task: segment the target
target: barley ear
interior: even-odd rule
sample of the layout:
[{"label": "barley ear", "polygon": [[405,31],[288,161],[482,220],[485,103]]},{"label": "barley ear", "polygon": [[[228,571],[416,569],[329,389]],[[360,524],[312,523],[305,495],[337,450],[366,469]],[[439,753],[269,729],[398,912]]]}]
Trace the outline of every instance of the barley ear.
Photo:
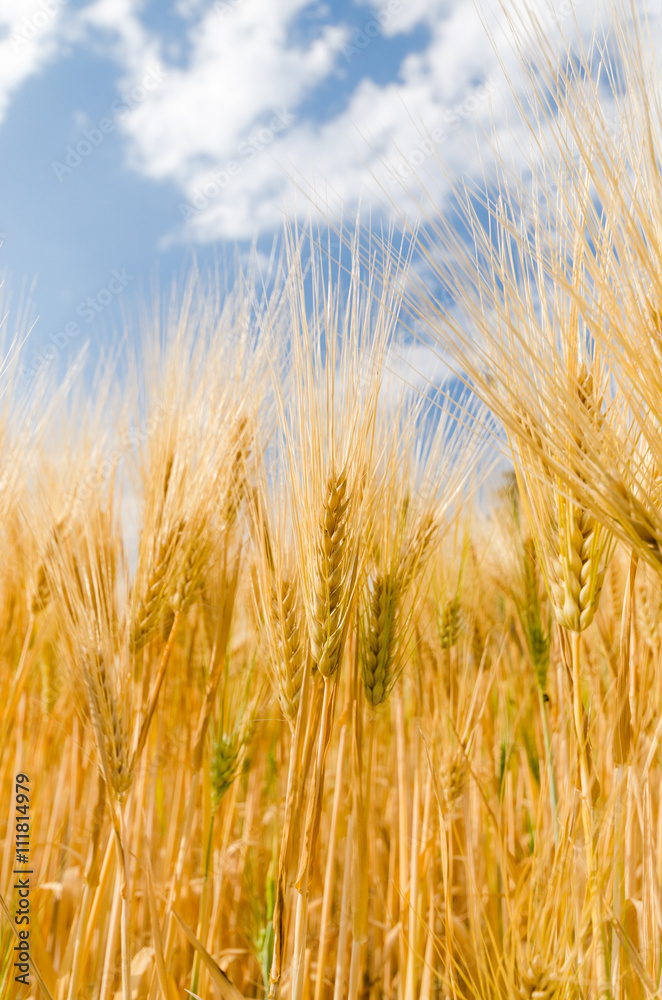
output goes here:
[{"label": "barley ear", "polygon": [[372,586],[368,601],[368,609],[363,646],[362,665],[363,669],[364,689],[368,703],[375,708],[384,702],[390,691],[395,680],[395,650],[397,638],[397,621],[398,583],[391,574],[377,576]]},{"label": "barley ear", "polygon": [[223,733],[213,742],[211,764],[212,810],[214,814],[218,809],[223,797],[237,776],[242,762],[242,751],[243,747],[239,731],[235,730],[229,733]]},{"label": "barley ear", "polygon": [[347,494],[348,478],[346,472],[329,476],[320,522],[320,534],[316,551],[317,571],[315,586],[313,624],[311,638],[313,662],[326,681],[334,676],[338,667],[346,618],[349,580],[350,575],[347,528],[349,501]]},{"label": "barley ear", "polygon": [[591,513],[571,500],[559,497],[559,557],[554,565],[555,575],[551,587],[554,608],[558,623],[571,632],[580,633],[592,623],[599,601],[607,568],[601,565],[602,547],[600,535],[603,531]]},{"label": "barley ear", "polygon": [[437,616],[437,625],[440,645],[442,649],[449,649],[457,644],[463,624],[462,614],[459,593],[452,598],[445,601],[442,606]]},{"label": "barley ear", "polygon": [[280,705],[292,733],[294,732],[300,699],[305,659],[305,636],[298,596],[298,589],[295,582],[284,578],[279,585],[273,583],[271,604],[272,628],[275,641],[275,656],[277,668],[277,692]]}]

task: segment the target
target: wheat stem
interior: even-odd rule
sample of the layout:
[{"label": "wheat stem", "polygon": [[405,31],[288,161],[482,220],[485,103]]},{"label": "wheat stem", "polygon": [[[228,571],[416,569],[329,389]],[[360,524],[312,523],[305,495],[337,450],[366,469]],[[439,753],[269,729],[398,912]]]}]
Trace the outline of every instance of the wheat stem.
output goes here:
[{"label": "wheat stem", "polygon": [[409,885],[409,915],[406,984],[405,982],[405,1000],[414,1000],[416,977],[417,938],[419,925],[417,909],[419,851],[418,837],[419,839],[420,783],[418,760],[418,727],[414,731],[414,743],[413,758],[415,767],[412,812],[412,832]]},{"label": "wheat stem", "polygon": [[367,836],[370,808],[370,789],[372,777],[372,767],[374,723],[372,717],[368,718],[368,757],[365,771],[366,789],[365,797],[362,791],[362,736],[359,723],[358,703],[355,699],[354,704],[354,777],[353,814],[355,818],[354,840],[354,888],[352,905],[353,939],[350,964],[348,1000],[357,1000],[367,941],[369,889],[369,866]]},{"label": "wheat stem", "polygon": [[[409,862],[409,853],[408,849],[409,841],[407,779],[406,754],[406,740],[402,694],[397,692],[394,702],[398,793],[398,840],[399,876],[399,894],[401,901],[406,898],[408,882]],[[405,905],[401,902],[402,932],[399,939],[400,945],[400,961],[402,970],[406,968],[406,954],[404,944],[406,914]]]},{"label": "wheat stem", "polygon": [[290,750],[285,800],[284,818],[278,862],[278,871],[273,919],[273,954],[269,982],[268,1000],[277,1000],[279,995],[284,945],[285,895],[287,890],[290,862],[292,827],[303,790],[303,786],[308,768],[306,756],[306,740],[311,709],[309,701],[314,700],[315,690],[310,700],[309,692],[312,682],[310,664],[308,660],[304,669],[296,726],[290,741]]},{"label": "wheat stem", "polygon": [[128,860],[121,832],[118,827],[115,832],[118,861],[118,866],[120,874],[121,914],[121,946],[122,968],[122,986],[124,1000],[131,1000],[131,961],[129,935],[130,929],[130,900]]},{"label": "wheat stem", "polygon": [[344,859],[342,891],[340,905],[340,920],[338,932],[334,993],[333,1000],[342,1000],[344,993],[344,984],[347,961],[347,940],[349,931],[351,907],[350,902],[353,843],[353,817],[350,811],[347,822],[345,853]]},{"label": "wheat stem", "polygon": [[322,712],[319,727],[319,735],[315,768],[315,786],[313,793],[311,816],[312,822],[306,824],[304,847],[306,853],[303,874],[298,877],[298,893],[295,926],[295,939],[294,943],[292,1000],[302,1000],[305,978],[305,956],[308,914],[309,881],[311,860],[311,835],[315,820],[314,815],[321,803],[317,801],[320,795],[323,782],[324,762],[328,737],[327,728],[330,709],[335,684],[335,680],[325,680],[323,693]]},{"label": "wheat stem", "polygon": [[588,888],[591,907],[592,937],[595,949],[598,991],[598,997],[609,996],[609,991],[606,970],[600,899],[594,850],[592,794],[585,733],[584,732],[584,716],[581,695],[580,652],[581,636],[579,632],[570,632],[573,685],[573,709],[576,735],[578,743],[582,797],[582,810],[588,877]]},{"label": "wheat stem", "polygon": [[[164,959],[167,966],[174,941],[175,927],[174,912],[180,893],[185,863],[191,839],[194,815],[200,787],[200,779],[206,735],[224,665],[229,639],[237,588],[240,559],[238,554],[230,571],[228,573],[228,540],[226,536],[224,547],[222,569],[222,605],[219,611],[204,699],[194,733],[191,760],[191,782],[185,805],[176,863],[168,894],[167,925],[165,937]],[[158,982],[155,970],[151,983],[149,997],[154,1000]],[[170,652],[163,651],[161,665],[164,672]],[[169,640],[174,642],[175,624],[173,620]],[[142,731],[147,732],[143,724]]]},{"label": "wheat stem", "polygon": [[[116,958],[117,939],[120,928],[121,914],[121,891],[120,880],[116,878],[113,890],[113,896],[109,919],[109,927],[107,932],[106,945],[99,996],[99,1000],[108,1000],[114,977],[114,969]],[[114,834],[111,840],[115,847],[114,854],[116,861],[118,853]]]},{"label": "wheat stem", "polygon": [[[617,688],[618,706],[617,726],[614,735],[614,780],[615,784],[613,868],[614,872],[613,911],[615,920],[622,922],[624,895],[624,831],[623,790],[627,785],[630,757],[630,718],[629,695],[631,664],[631,631],[633,615],[634,589],[639,558],[633,551],[631,555],[622,608],[619,667]],[[621,973],[621,944],[615,926],[612,931],[611,966],[611,981],[614,997],[619,1000],[622,992]]]},{"label": "wheat stem", "polygon": [[[200,940],[204,940],[204,921],[209,889],[209,878],[213,840],[213,835],[215,812],[211,811],[208,824],[208,833],[206,843],[203,874],[203,885],[200,897],[197,936]],[[198,990],[198,986],[200,971],[200,954],[196,952],[194,958],[193,968],[191,976],[191,993],[196,994]]]},{"label": "wheat stem", "polygon": [[83,956],[85,941],[84,935],[88,927],[88,918],[95,891],[99,884],[99,843],[101,828],[106,802],[106,791],[103,776],[99,772],[97,800],[93,820],[92,840],[85,878],[85,883],[80,913],[77,924],[72,966],[69,982],[67,1000],[76,1000],[78,980],[83,962]]},{"label": "wheat stem", "polygon": [[341,725],[338,743],[333,803],[326,862],[317,961],[317,971],[314,1000],[321,1000],[324,986],[324,970],[328,939],[328,926],[333,898],[335,855],[338,821],[342,796],[342,780],[345,744],[347,731],[347,721]]},{"label": "wheat stem", "polygon": [[551,810],[554,823],[554,836],[555,844],[558,844],[559,832],[558,805],[558,796],[552,751],[547,704],[545,696],[538,685],[538,692],[543,730],[543,734],[546,762],[548,773],[550,801]]}]

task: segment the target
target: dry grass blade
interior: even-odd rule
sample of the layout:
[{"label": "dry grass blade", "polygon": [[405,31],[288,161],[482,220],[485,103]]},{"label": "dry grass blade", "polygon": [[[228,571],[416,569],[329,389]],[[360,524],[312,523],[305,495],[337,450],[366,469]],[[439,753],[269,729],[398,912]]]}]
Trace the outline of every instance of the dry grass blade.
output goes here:
[{"label": "dry grass blade", "polygon": [[188,941],[196,951],[224,1000],[244,1000],[243,994],[239,992],[188,926],[177,912],[173,911],[174,916],[185,936]]}]

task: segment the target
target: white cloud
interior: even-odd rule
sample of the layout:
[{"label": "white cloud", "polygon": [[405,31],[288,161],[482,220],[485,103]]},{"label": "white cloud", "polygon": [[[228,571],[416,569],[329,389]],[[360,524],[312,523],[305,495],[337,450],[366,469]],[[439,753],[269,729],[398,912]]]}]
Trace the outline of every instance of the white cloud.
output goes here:
[{"label": "white cloud", "polygon": [[[466,0],[355,0],[355,13],[345,24],[333,19],[333,5],[301,0],[175,0],[170,11],[181,20],[181,38],[174,44],[143,21],[141,0],[93,0],[77,12],[65,6],[64,0],[0,0],[0,82],[0,121],[12,93],[59,52],[65,40],[93,45],[101,55],[110,55],[120,67],[119,89],[126,91],[156,69],[161,81],[121,117],[128,166],[148,179],[174,183],[181,193],[182,219],[174,218],[166,239],[208,240],[246,238],[279,227],[283,211],[307,213],[310,203],[297,187],[336,199],[331,207],[395,198],[403,205],[402,187],[427,178],[434,198],[441,198],[446,188],[439,161],[457,175],[479,173],[486,137],[492,126],[515,162],[523,162],[515,143],[528,141],[500,63],[501,57],[515,87],[523,92],[522,71],[502,22],[490,22],[491,39],[474,5]],[[425,27],[429,37],[420,52],[410,51],[392,65],[389,82],[378,84],[365,75],[347,96],[345,108],[326,118],[324,97],[311,113],[310,97],[357,70],[376,33],[404,41],[416,27]],[[52,12],[40,27],[16,52],[15,33],[45,8]],[[596,0],[574,0],[580,31],[590,27]],[[553,0],[565,27],[572,23],[566,11],[570,0]],[[544,10],[548,0],[535,0],[538,9]],[[473,136],[483,130],[483,138],[476,144]]]},{"label": "white cloud", "polygon": [[66,8],[65,0],[0,0],[0,123],[4,120],[11,98],[25,81],[42,70],[58,54],[62,40],[61,27]]},{"label": "white cloud", "polygon": [[442,19],[449,6],[448,0],[360,0],[373,10],[374,15],[378,16],[383,11],[388,10],[393,16],[389,19],[384,18],[383,34],[392,35],[410,31],[421,24],[426,24],[432,27]]},{"label": "white cloud", "polygon": [[[318,85],[346,69],[345,55],[356,30],[354,25],[330,25],[309,16],[307,26],[311,37],[305,45],[290,38],[299,18],[318,6],[302,0],[283,0],[276,6],[268,0],[218,0],[202,9],[199,0],[181,0],[178,9],[188,20],[189,58],[185,67],[169,68],[166,82],[126,118],[123,127],[129,139],[129,163],[148,178],[175,181],[187,206],[185,236],[199,240],[248,237],[279,225],[285,205],[292,211],[292,176],[303,188],[309,182],[335,192],[337,200],[353,206],[362,192],[378,193],[386,182],[385,159],[402,172],[411,158],[420,158],[420,121],[443,135],[438,144],[445,154],[460,133],[474,127],[476,118],[486,121],[494,91],[484,87],[485,76],[496,68],[496,61],[473,7],[465,2],[412,4],[390,0],[386,4],[358,5],[355,26],[363,26],[376,18],[384,33],[405,32],[421,20],[429,25],[431,36],[428,48],[393,65],[392,82],[379,86],[367,77],[357,85],[344,111],[329,119],[311,119],[298,111]],[[275,111],[287,122],[286,127],[268,134]],[[298,197],[299,210],[305,211],[306,197]],[[424,158],[428,167],[435,159],[428,150]]]},{"label": "white cloud", "polygon": [[123,83],[140,79],[147,69],[159,65],[159,40],[151,37],[138,18],[142,0],[94,0],[81,8],[73,9],[67,0],[0,0],[0,125],[5,118],[11,99],[25,82],[70,52],[74,45],[88,45],[93,35],[110,49],[110,53],[121,65],[125,75]]},{"label": "white cloud", "polygon": [[146,29],[140,18],[141,0],[94,0],[80,10],[73,19],[78,43],[87,45],[94,41],[100,54],[108,52],[120,65],[124,74],[119,85],[124,89],[136,83],[150,70],[162,68],[161,51],[161,42]]},{"label": "white cloud", "polygon": [[167,82],[126,121],[126,130],[131,140],[132,163],[148,177],[175,179],[185,189],[200,182],[204,168],[221,168],[226,160],[236,157],[238,147],[253,127],[271,118],[277,110],[295,108],[329,73],[344,36],[341,27],[321,25],[307,45],[290,42],[288,35],[297,18],[308,5],[307,0],[281,0],[277,5],[268,0],[236,0],[236,6],[211,5],[189,29],[190,60],[187,69],[169,68]]}]

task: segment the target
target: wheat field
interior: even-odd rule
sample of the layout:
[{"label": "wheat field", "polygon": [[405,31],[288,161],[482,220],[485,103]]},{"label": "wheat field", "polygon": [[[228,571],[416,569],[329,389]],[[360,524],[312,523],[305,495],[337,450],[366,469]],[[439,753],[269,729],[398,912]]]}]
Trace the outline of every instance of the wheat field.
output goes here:
[{"label": "wheat field", "polygon": [[454,187],[461,228],[436,215],[402,243],[343,229],[337,257],[315,232],[286,226],[281,259],[269,284],[238,266],[230,291],[216,275],[198,275],[145,308],[127,348],[102,362],[94,376],[73,370],[58,384],[45,373],[27,390],[21,378],[21,322],[5,347],[0,406],[0,636],[0,993],[2,998],[132,1000],[281,997],[285,1000],[563,1000],[659,997],[662,971],[662,349],[662,92],[643,17],[614,3],[608,12],[613,61],[596,74],[600,44],[556,51],[532,14],[505,12],[514,40],[528,38],[531,105],[521,116],[544,156],[528,163],[530,184],[504,157],[490,198]]}]

